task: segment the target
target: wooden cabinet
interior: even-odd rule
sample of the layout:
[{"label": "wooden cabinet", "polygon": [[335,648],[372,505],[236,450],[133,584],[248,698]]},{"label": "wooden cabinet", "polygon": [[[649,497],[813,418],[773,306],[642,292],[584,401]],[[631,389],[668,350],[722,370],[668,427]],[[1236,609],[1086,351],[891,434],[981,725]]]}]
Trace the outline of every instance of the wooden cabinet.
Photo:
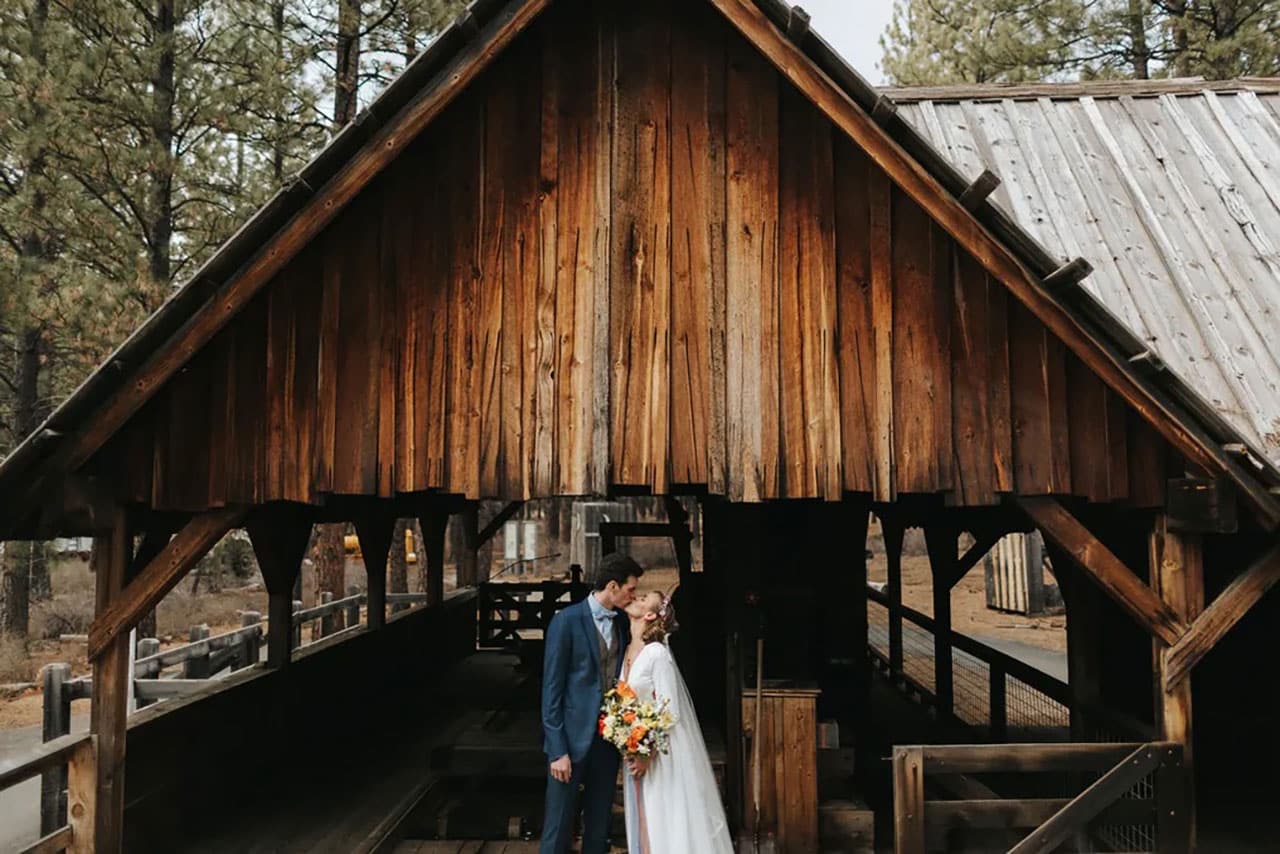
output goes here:
[{"label": "wooden cabinet", "polygon": [[755,689],[745,689],[742,696],[743,760],[742,764],[744,801],[742,836],[747,839],[752,838],[756,825],[754,788],[755,764],[758,752],[760,788],[760,814],[759,831],[761,839],[774,838],[777,851],[795,854],[818,851],[819,832],[818,817],[816,705],[819,692],[815,687],[772,684],[766,679],[762,694],[758,734]]}]

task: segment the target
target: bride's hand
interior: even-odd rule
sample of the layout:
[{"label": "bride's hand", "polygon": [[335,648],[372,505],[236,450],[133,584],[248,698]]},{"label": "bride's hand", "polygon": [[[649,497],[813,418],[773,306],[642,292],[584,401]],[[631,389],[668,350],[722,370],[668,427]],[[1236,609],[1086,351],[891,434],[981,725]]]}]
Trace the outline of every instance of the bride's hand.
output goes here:
[{"label": "bride's hand", "polygon": [[651,760],[650,758],[632,757],[628,757],[628,766],[632,776],[638,779],[643,777],[646,773]]}]

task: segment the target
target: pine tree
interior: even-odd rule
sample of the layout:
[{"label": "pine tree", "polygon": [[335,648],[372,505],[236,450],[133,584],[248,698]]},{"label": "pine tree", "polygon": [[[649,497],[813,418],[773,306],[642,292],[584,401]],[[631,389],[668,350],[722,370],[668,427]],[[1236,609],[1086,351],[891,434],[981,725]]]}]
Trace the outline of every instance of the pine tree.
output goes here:
[{"label": "pine tree", "polygon": [[882,66],[893,82],[903,85],[1000,82],[1100,77],[1127,78],[1190,76],[1218,79],[1249,75],[1269,76],[1280,74],[1280,0],[968,0],[897,0],[893,20],[881,40],[885,55]]},{"label": "pine tree", "polygon": [[1067,67],[1084,32],[1085,18],[1082,0],[896,0],[892,21],[880,41],[885,51],[882,68],[896,85],[1009,82],[1044,79]]}]

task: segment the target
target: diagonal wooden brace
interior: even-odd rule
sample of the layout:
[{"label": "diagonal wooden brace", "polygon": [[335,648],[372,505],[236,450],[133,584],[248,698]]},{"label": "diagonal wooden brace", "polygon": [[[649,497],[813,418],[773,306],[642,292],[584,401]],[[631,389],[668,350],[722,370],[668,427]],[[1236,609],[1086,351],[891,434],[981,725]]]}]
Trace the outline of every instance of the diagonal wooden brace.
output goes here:
[{"label": "diagonal wooden brace", "polygon": [[1174,612],[1135,574],[1055,499],[1046,497],[1018,497],[1015,501],[1047,538],[1060,548],[1151,635],[1172,646],[1187,628]]},{"label": "diagonal wooden brace", "polygon": [[194,516],[174,537],[94,620],[89,632],[88,653],[90,660],[95,660],[114,639],[137,624],[226,533],[238,525],[245,515],[245,509],[238,507],[228,507]]},{"label": "diagonal wooden brace", "polygon": [[1191,670],[1263,596],[1280,578],[1280,544],[1276,544],[1238,577],[1197,617],[1177,641],[1164,651],[1164,691],[1169,692],[1188,676]]}]

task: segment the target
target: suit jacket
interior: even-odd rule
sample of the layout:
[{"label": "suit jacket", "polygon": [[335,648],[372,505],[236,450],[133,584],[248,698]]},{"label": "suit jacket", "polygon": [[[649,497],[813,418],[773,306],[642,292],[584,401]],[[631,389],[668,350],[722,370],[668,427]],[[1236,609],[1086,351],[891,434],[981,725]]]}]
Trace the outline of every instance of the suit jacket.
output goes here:
[{"label": "suit jacket", "polygon": [[[545,641],[541,712],[544,734],[544,751],[552,761],[567,754],[573,762],[581,761],[586,755],[597,733],[601,703],[606,686],[601,685],[600,636],[587,601],[583,600],[561,610],[551,621]],[[620,611],[613,621],[614,647],[618,652],[613,681],[619,678],[627,633],[625,615]]]}]

